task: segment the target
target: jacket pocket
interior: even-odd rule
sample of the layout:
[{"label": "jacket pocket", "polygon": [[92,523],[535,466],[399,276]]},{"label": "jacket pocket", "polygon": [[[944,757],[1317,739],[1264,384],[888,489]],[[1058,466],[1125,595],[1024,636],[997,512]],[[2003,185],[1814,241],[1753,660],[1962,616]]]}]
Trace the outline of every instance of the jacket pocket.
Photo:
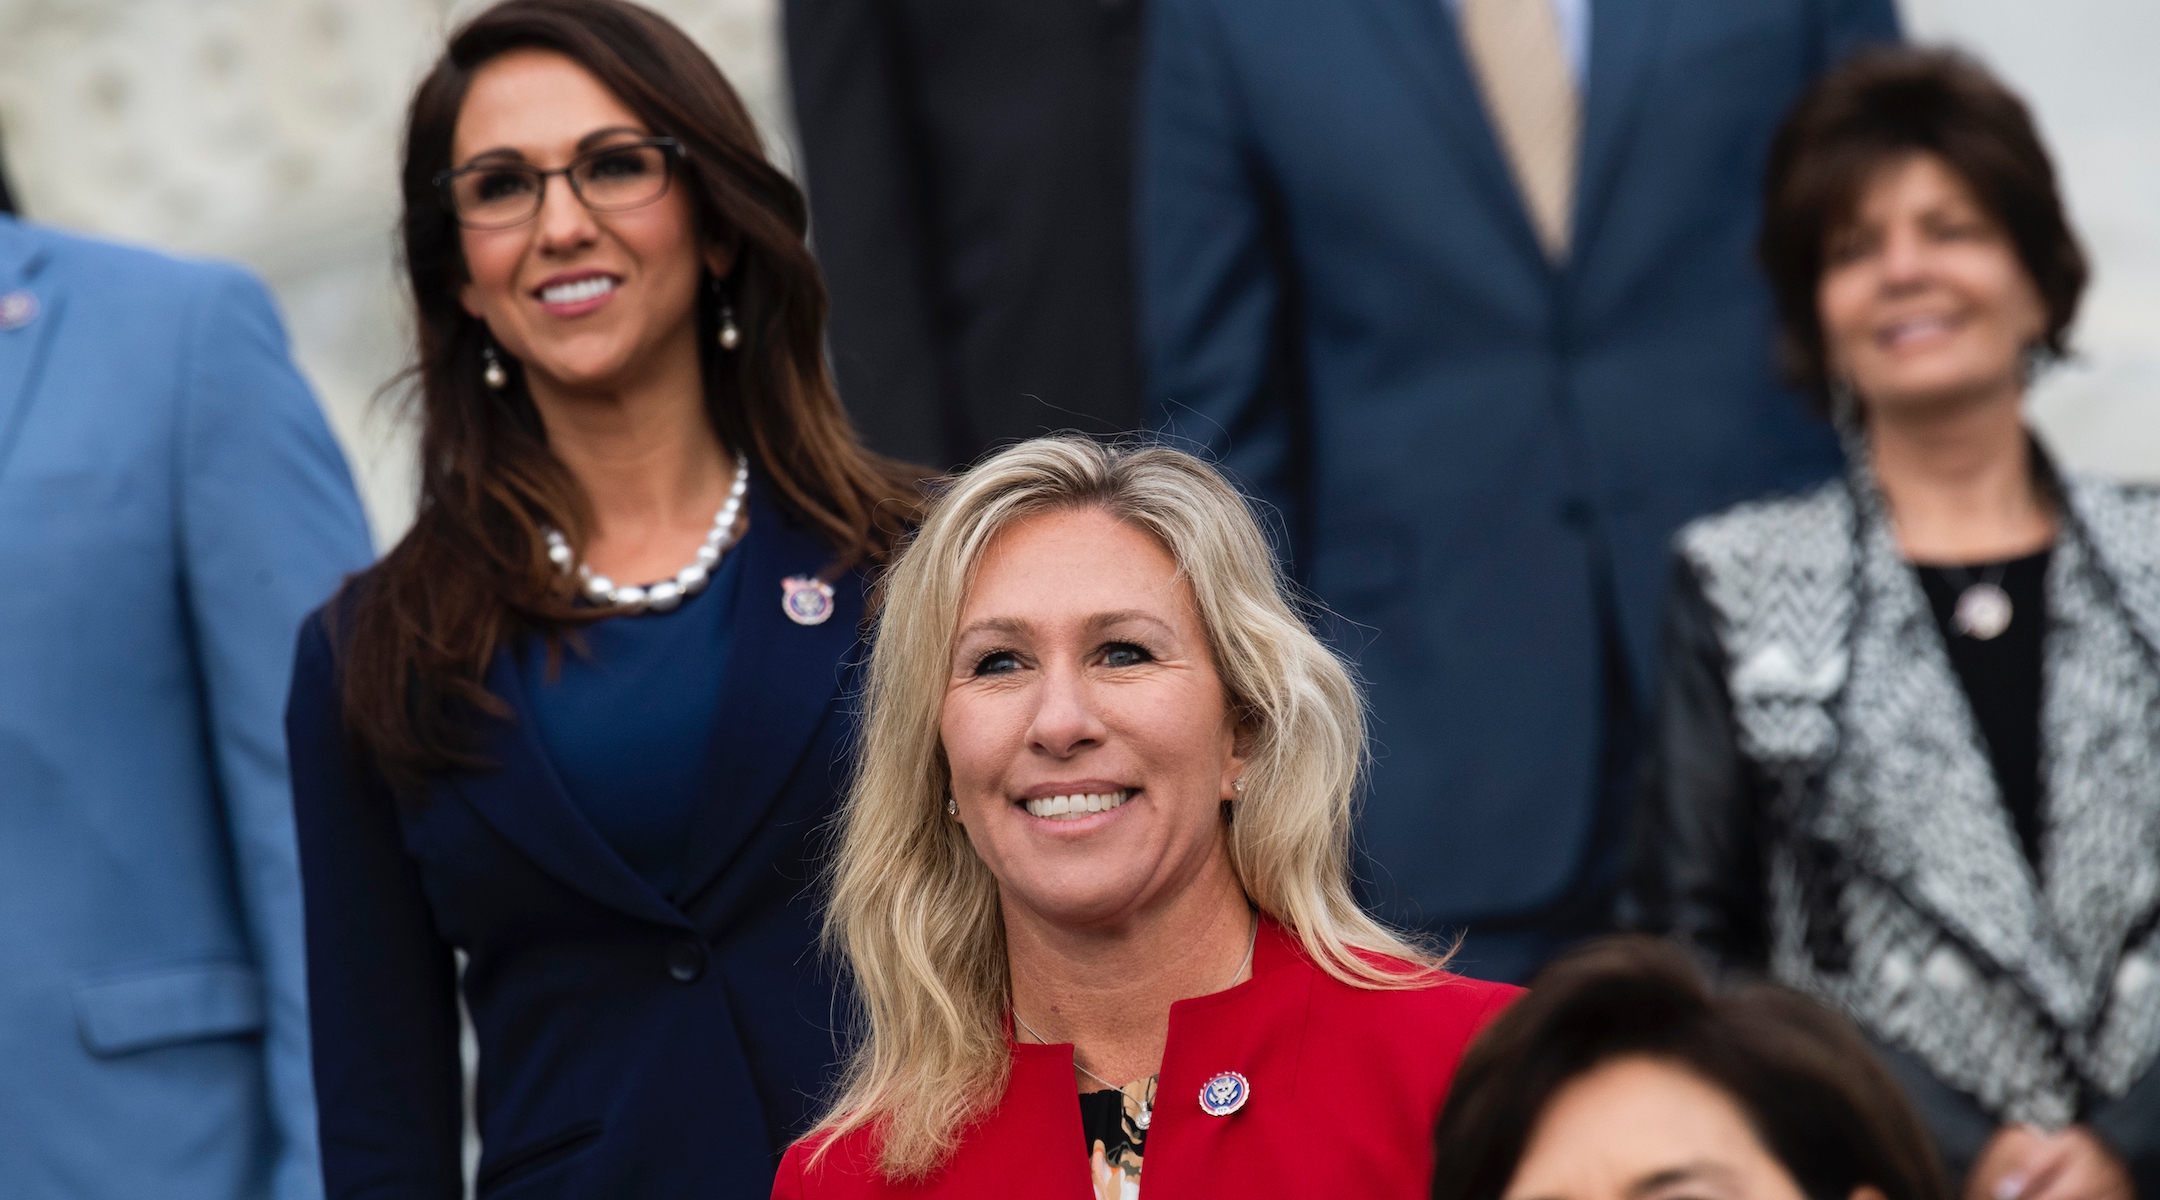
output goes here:
[{"label": "jacket pocket", "polygon": [[476,1195],[483,1195],[580,1153],[600,1138],[603,1124],[597,1120],[588,1120],[573,1125],[512,1151],[480,1172],[475,1187]]},{"label": "jacket pocket", "polygon": [[179,1043],[260,1033],[266,1021],[262,979],[254,967],[238,962],[210,962],[102,972],[79,980],[73,990],[73,1006],[82,1040],[92,1055],[109,1058]]}]

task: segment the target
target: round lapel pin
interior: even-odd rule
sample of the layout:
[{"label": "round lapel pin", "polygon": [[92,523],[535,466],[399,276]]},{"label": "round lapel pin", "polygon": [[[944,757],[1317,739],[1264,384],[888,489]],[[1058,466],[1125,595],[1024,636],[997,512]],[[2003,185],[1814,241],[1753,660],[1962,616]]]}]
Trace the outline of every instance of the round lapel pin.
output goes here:
[{"label": "round lapel pin", "polygon": [[39,311],[39,304],[35,294],[27,290],[15,290],[0,295],[0,331],[10,331],[22,328],[35,319]]},{"label": "round lapel pin", "polygon": [[813,576],[793,576],[783,579],[783,610],[790,619],[799,625],[812,626],[824,623],[832,614],[835,607],[834,588]]},{"label": "round lapel pin", "polygon": [[1199,1097],[1200,1108],[1209,1115],[1217,1117],[1229,1116],[1239,1110],[1250,1096],[1250,1084],[1242,1074],[1227,1070],[1211,1078],[1204,1084]]}]

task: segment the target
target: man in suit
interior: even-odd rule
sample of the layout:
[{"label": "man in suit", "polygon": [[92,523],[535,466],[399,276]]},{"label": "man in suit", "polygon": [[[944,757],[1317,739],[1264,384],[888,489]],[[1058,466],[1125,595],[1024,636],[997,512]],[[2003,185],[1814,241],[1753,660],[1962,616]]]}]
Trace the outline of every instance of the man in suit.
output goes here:
[{"label": "man in suit", "polygon": [[1823,477],[1837,464],[1832,438],[1779,383],[1771,356],[1772,301],[1751,264],[1761,166],[1776,122],[1807,82],[1859,43],[1898,35],[1889,0],[1155,0],[1143,83],[1137,227],[1150,423],[1209,448],[1276,512],[1300,577],[1326,606],[1369,683],[1378,756],[1364,831],[1368,895],[1389,919],[1442,933],[1468,927],[1463,970],[1519,980],[1570,940],[1609,928],[1630,787],[1634,715],[1648,692],[1671,534],[1688,517],[1746,496]]},{"label": "man in suit", "polygon": [[301,898],[281,714],[300,618],[371,557],[368,532],[343,459],[308,388],[291,364],[280,323],[262,286],[241,271],[86,240],[0,216],[0,555],[10,579],[0,590],[0,1057],[0,1187],[11,1200],[303,1200],[321,1195],[305,1010]]},{"label": "man in suit", "polygon": [[1061,428],[1112,435],[1136,424],[1139,396],[1130,257],[1132,91],[1138,56],[1140,0],[788,0],[784,10],[790,69],[813,216],[812,238],[833,299],[829,341],[841,393],[870,446],[889,455],[942,467],[967,463],[991,446]]}]

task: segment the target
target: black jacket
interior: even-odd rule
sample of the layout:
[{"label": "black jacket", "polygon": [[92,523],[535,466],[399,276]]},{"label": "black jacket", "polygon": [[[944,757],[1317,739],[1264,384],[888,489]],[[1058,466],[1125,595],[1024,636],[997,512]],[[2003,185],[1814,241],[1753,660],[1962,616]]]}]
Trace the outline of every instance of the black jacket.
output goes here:
[{"label": "black jacket", "polygon": [[[2160,1030],[2155,897],[2134,864],[2160,829],[2160,801],[2148,775],[2120,782],[2121,754],[2160,758],[2160,664],[2152,645],[2160,608],[2160,494],[2077,478],[2063,484],[2067,517],[2049,580],[2048,787],[2052,795],[2050,876],[2097,869],[2089,919],[2075,919],[2074,886],[2037,887],[1992,788],[1992,777],[1917,580],[1894,548],[1869,478],[1859,473],[1800,496],[1739,506],[1683,530],[1665,623],[1663,675],[1635,841],[1628,916],[1634,925],[1680,937],[1722,970],[1765,974],[1839,1004],[1858,1019],[1919,1107],[1957,1179],[2006,1120],[2074,1121],[2090,1127],[2128,1163],[2143,1195],[2160,1197],[2160,1075],[2148,1049]],[[2006,1077],[2020,1071],[2069,1081],[2054,1097],[2024,1093]],[[2100,1043],[2111,1016],[2145,1023],[2130,1036]],[[2086,834],[2130,842],[2103,854],[2078,847]],[[2110,1063],[2130,1063],[2121,1088],[2103,1088]],[[2063,1046],[2080,1040],[2110,1048],[2082,1059]]]},{"label": "black jacket", "polygon": [[1131,116],[1141,0],[790,0],[784,10],[790,71],[813,218],[812,241],[832,295],[830,346],[842,396],[869,444],[882,452],[943,467],[965,463],[995,444],[1068,427],[1099,435],[1128,431],[1138,420],[1138,378],[1131,257]]}]

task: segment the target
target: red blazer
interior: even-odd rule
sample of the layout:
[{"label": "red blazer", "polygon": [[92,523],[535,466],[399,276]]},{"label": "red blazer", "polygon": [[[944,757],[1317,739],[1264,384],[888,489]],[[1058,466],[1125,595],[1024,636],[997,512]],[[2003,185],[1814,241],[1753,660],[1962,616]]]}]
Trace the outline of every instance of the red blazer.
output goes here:
[{"label": "red blazer", "polygon": [[[1141,1180],[1142,1200],[1214,1200],[1226,1196],[1332,1195],[1419,1200],[1429,1195],[1433,1131],[1457,1063],[1469,1039],[1521,990],[1449,975],[1419,990],[1369,990],[1347,986],[1317,969],[1290,933],[1265,921],[1257,942],[1253,978],[1229,990],[1173,1004]],[[1012,1073],[1002,1103],[927,1181],[900,1186],[887,1182],[874,1170],[874,1140],[866,1129],[852,1132],[814,1167],[808,1165],[816,1140],[799,1141],[784,1155],[774,1192],[775,1200],[833,1200],[878,1197],[1039,1197],[1048,1200],[1094,1200],[1069,1045],[1014,1044]],[[1229,1116],[1211,1116],[1199,1106],[1204,1082],[1228,1070],[1249,1080],[1248,1100]]]}]

